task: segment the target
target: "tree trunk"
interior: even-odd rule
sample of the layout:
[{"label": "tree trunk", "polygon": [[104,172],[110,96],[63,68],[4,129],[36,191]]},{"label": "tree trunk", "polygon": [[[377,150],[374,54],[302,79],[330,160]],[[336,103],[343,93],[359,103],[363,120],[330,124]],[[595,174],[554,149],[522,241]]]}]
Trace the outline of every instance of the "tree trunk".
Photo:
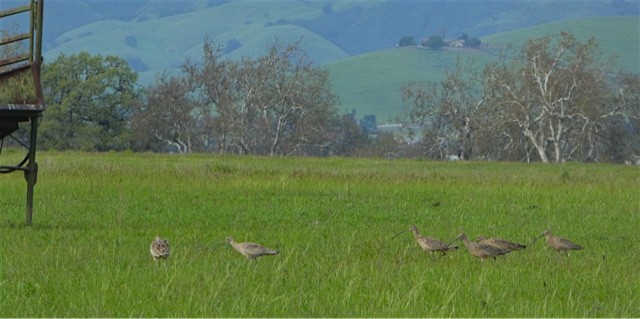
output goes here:
[{"label": "tree trunk", "polygon": [[534,147],[538,153],[542,162],[544,163],[548,163],[548,158],[546,154],[544,142],[544,140],[540,141],[536,140],[536,139],[533,133],[530,129],[526,128],[524,131],[525,136],[527,136]]}]

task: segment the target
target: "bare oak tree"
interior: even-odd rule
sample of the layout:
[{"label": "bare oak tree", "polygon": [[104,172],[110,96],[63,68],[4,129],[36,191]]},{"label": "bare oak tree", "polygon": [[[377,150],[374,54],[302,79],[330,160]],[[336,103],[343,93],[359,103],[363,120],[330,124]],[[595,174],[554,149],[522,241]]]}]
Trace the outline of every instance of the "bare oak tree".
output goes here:
[{"label": "bare oak tree", "polygon": [[194,62],[187,60],[182,67],[183,74],[179,76],[163,76],[147,90],[147,98],[134,123],[138,130],[152,135],[155,139],[173,146],[180,152],[202,151],[262,155],[326,155],[331,153],[337,131],[335,127],[338,121],[336,105],[337,97],[331,93],[327,72],[312,65],[298,42],[286,45],[276,39],[265,55],[257,58],[244,58],[239,61],[224,59],[222,48],[209,39],[205,39],[202,61]]},{"label": "bare oak tree", "polygon": [[216,131],[219,135],[220,151],[262,155],[321,154],[325,148],[330,147],[333,139],[331,127],[335,119],[337,98],[331,93],[327,72],[312,66],[298,42],[286,46],[276,39],[265,55],[257,58],[244,58],[238,62],[222,60],[220,48],[216,49],[212,41],[205,41],[202,67],[192,63],[187,63],[185,69],[197,92],[201,92],[202,101],[213,109],[218,117]]},{"label": "bare oak tree", "polygon": [[474,144],[473,130],[476,119],[476,113],[484,102],[481,91],[475,86],[476,82],[471,78],[475,76],[472,63],[463,67],[459,59],[454,70],[446,72],[444,80],[440,83],[422,84],[406,84],[401,89],[403,102],[409,105],[409,110],[398,119],[410,133],[412,137],[417,131],[421,132],[421,138],[425,153],[432,158],[443,159],[450,155],[464,160],[471,157]]},{"label": "bare oak tree", "polygon": [[526,138],[527,142],[536,153],[541,161],[546,163],[550,161],[560,162],[568,158],[572,158],[577,151],[585,148],[584,143],[594,145],[594,135],[600,120],[622,114],[606,102],[608,89],[604,71],[596,61],[596,42],[592,39],[582,43],[569,33],[563,32],[558,36],[528,40],[519,56],[506,65],[496,63],[487,68],[484,75],[488,90],[487,95],[489,106],[487,116],[504,132],[520,131]]},{"label": "bare oak tree", "polygon": [[400,121],[407,127],[422,130],[421,140],[429,157],[441,159],[456,154],[462,159],[477,158],[496,160],[539,160],[543,162],[561,162],[566,160],[589,161],[633,159],[640,143],[634,132],[640,132],[638,121],[640,112],[638,75],[610,72],[598,53],[595,40],[579,41],[570,33],[562,32],[556,36],[549,36],[527,41],[518,54],[507,63],[502,60],[486,65],[479,77],[474,69],[461,70],[460,63],[454,72],[447,72],[444,80],[439,84],[423,85],[407,85],[402,88],[403,101],[409,105],[409,110]]},{"label": "bare oak tree", "polygon": [[146,98],[140,110],[134,117],[132,121],[138,136],[148,135],[171,146],[179,153],[189,153],[193,151],[202,151],[206,149],[208,124],[210,117],[209,109],[205,107],[196,99],[192,97],[191,88],[185,78],[178,76],[171,76],[163,74],[157,78],[155,83],[146,90]]}]

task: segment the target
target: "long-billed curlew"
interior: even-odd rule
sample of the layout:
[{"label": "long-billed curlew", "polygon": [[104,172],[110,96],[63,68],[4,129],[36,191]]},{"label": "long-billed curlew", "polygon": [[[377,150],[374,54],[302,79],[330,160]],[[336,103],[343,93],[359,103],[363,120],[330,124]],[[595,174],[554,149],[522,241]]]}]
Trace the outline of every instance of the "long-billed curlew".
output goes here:
[{"label": "long-billed curlew", "polygon": [[486,238],[481,235],[476,236],[476,241],[480,243],[487,244],[494,246],[501,249],[510,251],[526,249],[526,245],[513,242],[499,238]]},{"label": "long-billed curlew", "polygon": [[485,258],[492,258],[496,259],[496,256],[506,254],[510,252],[509,250],[499,248],[488,244],[480,243],[473,242],[468,239],[464,233],[462,233],[455,239],[462,240],[470,254],[484,261]]},{"label": "long-billed curlew", "polygon": [[579,250],[583,249],[583,247],[568,240],[564,238],[555,236],[549,230],[545,230],[538,238],[542,237],[546,237],[546,241],[548,245],[558,252],[567,252],[571,250]]},{"label": "long-billed curlew", "polygon": [[264,255],[275,255],[279,254],[279,251],[271,249],[265,247],[255,243],[247,242],[238,243],[230,236],[225,239],[232,247],[246,257],[251,260]]},{"label": "long-billed curlew", "polygon": [[170,253],[170,246],[168,240],[164,239],[163,240],[160,236],[156,236],[156,237],[152,242],[150,246],[150,252],[152,256],[156,261],[159,259],[165,259],[169,257]]},{"label": "long-billed curlew", "polygon": [[415,225],[411,225],[409,229],[411,230],[417,243],[423,250],[432,253],[432,259],[436,259],[434,253],[439,252],[444,256],[446,252],[458,249],[458,246],[452,246],[448,244],[431,237],[426,237],[420,234],[420,233]]}]

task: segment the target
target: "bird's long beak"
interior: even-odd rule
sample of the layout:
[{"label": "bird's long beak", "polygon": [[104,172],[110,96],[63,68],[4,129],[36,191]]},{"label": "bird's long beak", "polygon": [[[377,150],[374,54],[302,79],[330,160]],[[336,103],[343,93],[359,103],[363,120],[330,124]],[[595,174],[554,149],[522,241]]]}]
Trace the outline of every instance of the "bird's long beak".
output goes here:
[{"label": "bird's long beak", "polygon": [[533,244],[535,244],[536,243],[538,239],[542,238],[544,235],[544,233],[541,234],[533,238],[534,239],[530,242]]},{"label": "bird's long beak", "polygon": [[403,233],[407,231],[405,230],[403,230],[394,235],[391,239],[394,239]]},{"label": "bird's long beak", "polygon": [[215,244],[214,245],[212,249],[214,251],[226,245],[226,241],[222,241],[224,242],[220,242]]},{"label": "bird's long beak", "polygon": [[452,243],[460,239],[457,237],[453,239],[447,243],[447,246],[451,246]]}]

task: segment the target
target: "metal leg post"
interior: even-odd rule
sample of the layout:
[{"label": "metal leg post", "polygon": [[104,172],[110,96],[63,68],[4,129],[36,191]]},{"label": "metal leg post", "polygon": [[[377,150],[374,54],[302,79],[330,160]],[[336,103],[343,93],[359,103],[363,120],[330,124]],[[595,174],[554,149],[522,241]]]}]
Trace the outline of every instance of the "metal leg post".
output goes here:
[{"label": "metal leg post", "polygon": [[38,116],[30,116],[31,124],[30,145],[29,152],[28,169],[25,173],[25,178],[27,182],[26,224],[26,225],[31,227],[32,223],[33,201],[34,187],[37,181],[38,166],[37,165],[35,156],[36,154],[36,142],[37,136]]}]

